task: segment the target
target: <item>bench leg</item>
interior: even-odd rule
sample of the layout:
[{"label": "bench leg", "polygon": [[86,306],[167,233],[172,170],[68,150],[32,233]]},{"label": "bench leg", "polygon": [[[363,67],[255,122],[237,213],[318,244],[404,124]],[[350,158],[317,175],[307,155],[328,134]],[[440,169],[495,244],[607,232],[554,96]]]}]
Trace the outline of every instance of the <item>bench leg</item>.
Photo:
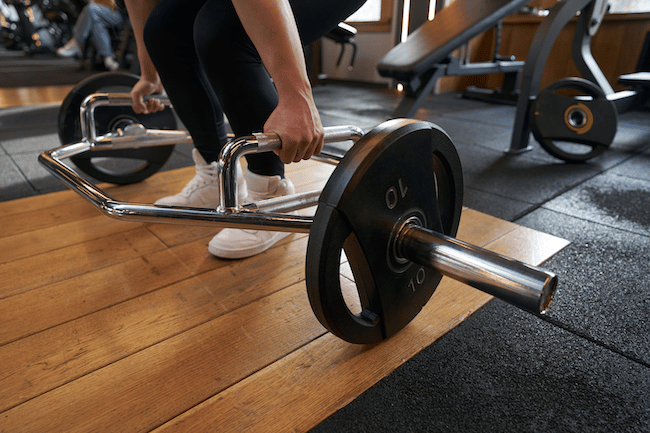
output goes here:
[{"label": "bench leg", "polygon": [[414,93],[407,92],[398,106],[393,113],[393,118],[414,118],[417,111],[433,90],[438,81],[444,74],[444,68],[438,68],[424,86],[420,86]]}]

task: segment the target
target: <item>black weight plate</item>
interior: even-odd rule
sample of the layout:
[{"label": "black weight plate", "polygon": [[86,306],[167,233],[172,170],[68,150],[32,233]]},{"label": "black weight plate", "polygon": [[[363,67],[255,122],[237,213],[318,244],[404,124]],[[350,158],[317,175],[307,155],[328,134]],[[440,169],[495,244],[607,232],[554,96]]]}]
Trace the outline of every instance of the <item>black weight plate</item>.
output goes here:
[{"label": "black weight plate", "polygon": [[[169,158],[174,149],[173,145],[128,149],[95,151],[70,158],[81,171],[98,180],[118,184],[127,184],[139,182],[156,173]],[[67,95],[60,108],[58,122],[59,139],[64,145],[82,141],[82,135],[80,123],[80,108],[83,101],[88,95],[99,92],[112,93],[128,93],[140,77],[122,72],[108,72],[94,75],[82,81]],[[177,129],[176,117],[170,107],[161,112],[145,115],[136,113],[128,106],[106,106],[95,109],[96,131],[99,136],[131,123],[142,123],[146,128],[159,129]]]},{"label": "black weight plate", "polygon": [[[601,154],[609,147],[613,140],[617,129],[617,112],[613,103],[609,101],[600,88],[589,81],[581,78],[566,78],[553,83],[541,92],[531,106],[530,119],[530,127],[536,139],[549,154],[568,162],[583,162]],[[568,96],[560,93],[568,89],[577,91],[582,95],[576,96]]]},{"label": "black weight plate", "polygon": [[[432,295],[441,278],[439,273],[396,257],[392,249],[394,234],[401,223],[409,218],[416,218],[422,226],[454,237],[460,219],[463,187],[461,166],[454,145],[445,133],[435,125],[419,121],[399,119],[384,123],[367,134],[350,150],[336,168],[322,192],[309,239],[306,262],[306,279],[309,298],[315,314],[321,323],[334,334],[348,342],[365,344],[378,342],[393,335],[403,328],[416,316]],[[358,301],[361,305],[355,313],[348,305],[340,281],[342,249],[347,257],[354,276]]]}]

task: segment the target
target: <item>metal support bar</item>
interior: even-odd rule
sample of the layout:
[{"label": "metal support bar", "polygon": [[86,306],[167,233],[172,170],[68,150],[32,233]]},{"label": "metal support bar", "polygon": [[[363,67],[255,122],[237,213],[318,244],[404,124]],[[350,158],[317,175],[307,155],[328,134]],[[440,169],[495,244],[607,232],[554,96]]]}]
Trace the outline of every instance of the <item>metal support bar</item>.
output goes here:
[{"label": "metal support bar", "polygon": [[584,9],[592,0],[568,0],[557,3],[551,10],[548,16],[542,21],[530,47],[523,71],[521,87],[517,103],[516,115],[512,134],[510,147],[506,152],[510,154],[518,154],[533,148],[529,146],[530,131],[529,124],[529,105],[539,94],[542,77],[548,57],[555,41],[564,27],[575,17],[577,12]]},{"label": "metal support bar", "polygon": [[487,62],[474,62],[462,64],[463,63],[451,62],[447,67],[445,76],[460,76],[483,75],[495,73],[506,73],[519,72],[523,69],[525,62],[521,61],[505,60],[497,60],[499,61]]},{"label": "metal support bar", "polygon": [[602,22],[607,9],[607,2],[602,0],[596,0],[591,3],[582,9],[576,25],[572,47],[572,57],[582,77],[594,83],[599,86],[605,95],[613,95],[615,92],[603,72],[594,58],[591,49],[591,43],[592,37]]},{"label": "metal support bar", "polygon": [[433,90],[436,84],[441,77],[445,76],[446,67],[436,67],[435,71],[424,86],[417,89],[415,95],[411,95],[407,93],[394,112],[392,117],[399,118],[411,118],[415,117],[415,114],[422,104]]}]

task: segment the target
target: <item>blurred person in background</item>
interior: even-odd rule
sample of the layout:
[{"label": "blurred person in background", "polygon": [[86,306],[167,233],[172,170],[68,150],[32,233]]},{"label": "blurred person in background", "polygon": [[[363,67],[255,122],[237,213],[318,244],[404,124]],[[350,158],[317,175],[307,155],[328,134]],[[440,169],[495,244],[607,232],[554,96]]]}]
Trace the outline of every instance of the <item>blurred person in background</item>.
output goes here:
[{"label": "blurred person in background", "polygon": [[62,48],[57,49],[56,54],[61,57],[74,57],[81,58],[83,53],[83,48],[89,40],[93,43],[107,70],[112,71],[117,70],[119,66],[112,47],[112,41],[109,29],[121,27],[124,23],[126,14],[122,12],[126,9],[122,5],[118,5],[112,0],[92,0],[92,2],[86,5],[82,10],[77,20],[73,29],[73,38],[68,41]]}]

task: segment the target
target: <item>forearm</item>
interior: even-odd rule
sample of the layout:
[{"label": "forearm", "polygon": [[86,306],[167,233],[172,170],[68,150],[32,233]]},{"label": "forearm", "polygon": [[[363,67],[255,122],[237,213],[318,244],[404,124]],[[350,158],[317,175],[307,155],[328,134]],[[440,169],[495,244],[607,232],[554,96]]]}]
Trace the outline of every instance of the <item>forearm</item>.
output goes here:
[{"label": "forearm", "polygon": [[159,79],[158,75],[149,55],[144,42],[144,27],[147,19],[151,11],[159,0],[125,0],[125,2],[131,23],[138,51],[138,56],[141,72],[141,77],[153,83],[157,83]]},{"label": "forearm", "polygon": [[323,141],[323,127],[312,95],[310,82],[306,70],[302,46],[292,10],[288,0],[231,0],[246,31],[256,48],[277,89],[279,98],[278,105],[264,125],[264,132],[276,132],[282,140],[282,148],[277,152],[283,163],[297,162],[302,159],[307,159],[320,152]]}]

